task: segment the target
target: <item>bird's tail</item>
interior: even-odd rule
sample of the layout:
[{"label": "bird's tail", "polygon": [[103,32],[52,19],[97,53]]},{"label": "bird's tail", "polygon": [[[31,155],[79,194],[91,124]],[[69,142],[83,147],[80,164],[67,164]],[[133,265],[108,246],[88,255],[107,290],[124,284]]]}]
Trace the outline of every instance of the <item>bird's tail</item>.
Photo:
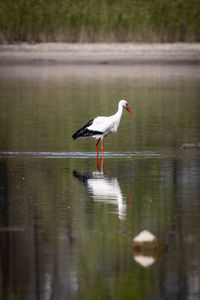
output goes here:
[{"label": "bird's tail", "polygon": [[104,132],[96,131],[88,130],[86,127],[85,129],[81,129],[76,132],[72,135],[72,139],[74,140],[78,138],[79,137],[89,137],[97,135],[102,135],[103,133]]},{"label": "bird's tail", "polygon": [[73,140],[77,139],[79,137],[84,137],[85,136],[87,132],[87,128],[84,128],[84,127],[80,129],[73,134],[72,137]]},{"label": "bird's tail", "polygon": [[80,136],[78,131],[72,135],[72,139],[74,140],[78,138]]},{"label": "bird's tail", "polygon": [[73,140],[78,139],[76,138],[83,136],[81,137],[85,136],[85,134],[87,130],[86,130],[88,126],[90,126],[92,124],[93,120],[90,120],[90,121],[77,131],[72,135],[72,138]]},{"label": "bird's tail", "polygon": [[72,137],[73,140],[77,139],[79,137],[88,137],[98,135],[102,135],[103,133],[103,132],[95,130],[89,130],[88,128],[93,122],[93,120],[90,120],[87,124],[73,134]]}]

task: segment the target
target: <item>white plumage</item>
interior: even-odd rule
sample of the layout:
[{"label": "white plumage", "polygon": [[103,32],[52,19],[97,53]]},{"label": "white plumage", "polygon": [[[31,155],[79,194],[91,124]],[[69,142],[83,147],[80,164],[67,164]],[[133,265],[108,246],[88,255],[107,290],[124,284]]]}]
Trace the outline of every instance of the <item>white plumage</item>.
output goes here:
[{"label": "white plumage", "polygon": [[98,144],[101,139],[101,147],[103,155],[104,155],[103,142],[103,138],[109,134],[109,133],[116,132],[119,126],[121,119],[124,107],[131,115],[133,118],[133,115],[130,109],[126,100],[120,100],[118,106],[118,110],[114,115],[107,117],[103,116],[99,116],[91,120],[71,136],[73,137],[71,138],[75,139],[79,137],[92,137],[98,140],[96,144],[96,148],[97,154],[98,156]]}]

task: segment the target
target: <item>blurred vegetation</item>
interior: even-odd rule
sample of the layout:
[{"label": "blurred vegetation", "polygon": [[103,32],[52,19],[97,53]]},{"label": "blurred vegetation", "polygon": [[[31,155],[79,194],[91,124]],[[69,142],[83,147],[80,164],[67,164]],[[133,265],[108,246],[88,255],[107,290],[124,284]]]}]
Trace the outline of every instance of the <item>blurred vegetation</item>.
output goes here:
[{"label": "blurred vegetation", "polygon": [[26,41],[31,42],[128,42],[135,41],[158,42],[166,42],[187,41],[189,42],[200,41],[200,0],[145,0],[88,0],[84,1],[80,0],[8,0],[0,0],[0,42]]}]

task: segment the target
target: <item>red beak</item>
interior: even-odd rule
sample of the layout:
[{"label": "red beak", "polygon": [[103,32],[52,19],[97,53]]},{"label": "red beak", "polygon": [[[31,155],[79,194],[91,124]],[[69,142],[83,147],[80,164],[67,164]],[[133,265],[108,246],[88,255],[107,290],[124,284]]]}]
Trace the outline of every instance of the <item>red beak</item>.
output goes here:
[{"label": "red beak", "polygon": [[126,106],[125,108],[130,114],[133,118],[134,118],[134,117],[129,107],[130,106]]}]

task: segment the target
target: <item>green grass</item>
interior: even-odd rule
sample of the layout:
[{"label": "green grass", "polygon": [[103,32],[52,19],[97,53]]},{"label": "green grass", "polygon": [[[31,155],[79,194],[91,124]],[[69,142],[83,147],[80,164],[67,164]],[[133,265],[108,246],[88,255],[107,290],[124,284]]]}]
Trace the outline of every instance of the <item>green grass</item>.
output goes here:
[{"label": "green grass", "polygon": [[94,42],[130,42],[134,41],[155,42],[170,42],[183,41],[195,42],[200,41],[200,0],[112,0],[0,0],[0,42],[24,41],[33,42]]}]

